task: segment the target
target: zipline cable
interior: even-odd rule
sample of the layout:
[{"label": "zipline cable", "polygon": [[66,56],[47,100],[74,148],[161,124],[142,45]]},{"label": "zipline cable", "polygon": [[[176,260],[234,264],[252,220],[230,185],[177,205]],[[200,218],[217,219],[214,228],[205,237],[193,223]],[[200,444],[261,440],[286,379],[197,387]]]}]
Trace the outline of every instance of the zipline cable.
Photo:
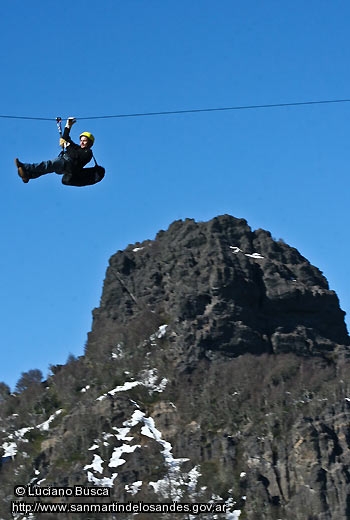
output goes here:
[{"label": "zipline cable", "polygon": [[[225,107],[202,108],[196,109],[189,109],[165,111],[132,113],[110,115],[106,115],[82,117],[77,117],[77,120],[94,120],[101,119],[124,118],[138,117],[157,116],[184,114],[209,112],[230,111],[264,109],[313,105],[344,103],[349,103],[350,99],[337,99],[333,100],[303,101],[299,102],[279,103],[255,105],[248,105]],[[25,116],[3,115],[0,115],[0,118],[12,119],[29,120],[52,121],[58,118],[33,117]]]}]

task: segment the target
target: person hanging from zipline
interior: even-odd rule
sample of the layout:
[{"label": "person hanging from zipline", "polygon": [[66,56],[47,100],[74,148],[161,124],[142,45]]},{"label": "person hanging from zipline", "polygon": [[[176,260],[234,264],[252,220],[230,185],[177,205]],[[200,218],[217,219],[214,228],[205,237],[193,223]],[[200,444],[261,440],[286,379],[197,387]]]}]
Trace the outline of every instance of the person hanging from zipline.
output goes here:
[{"label": "person hanging from zipline", "polygon": [[[60,145],[63,149],[56,159],[44,161],[37,163],[23,163],[16,157],[15,162],[19,175],[24,183],[28,183],[30,179],[35,179],[43,175],[50,173],[56,173],[62,175],[62,183],[66,185],[79,186],[85,186],[97,183],[103,179],[105,172],[104,168],[98,165],[94,157],[91,149],[95,140],[94,136],[89,132],[84,131],[80,135],[80,145],[73,142],[70,136],[70,130],[77,120],[73,117],[68,117],[63,133],[61,129],[61,118],[56,119],[57,125],[60,135]],[[84,168],[92,159],[94,159],[95,167]]]}]

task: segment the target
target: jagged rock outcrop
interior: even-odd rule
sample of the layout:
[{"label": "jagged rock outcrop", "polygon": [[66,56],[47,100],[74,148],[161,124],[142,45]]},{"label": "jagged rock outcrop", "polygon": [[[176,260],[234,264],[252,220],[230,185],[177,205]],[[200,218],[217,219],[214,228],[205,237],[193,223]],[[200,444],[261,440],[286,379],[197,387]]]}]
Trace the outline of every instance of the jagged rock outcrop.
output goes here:
[{"label": "jagged rock outcrop", "polygon": [[324,276],[294,249],[281,242],[274,241],[269,233],[262,230],[252,231],[245,220],[223,215],[205,223],[197,223],[190,219],[173,223],[167,232],[160,232],[154,241],[148,241],[136,246],[131,246],[111,257],[100,308],[94,312],[94,327],[89,339],[89,348],[93,348],[95,335],[100,340],[100,323],[105,332],[106,319],[119,324],[149,312],[159,316],[169,317],[180,337],[179,343],[186,344],[184,355],[188,358],[188,351],[196,351],[195,359],[220,354],[235,356],[249,352],[253,354],[291,352],[308,355],[320,354],[334,349],[334,344],[348,344],[348,336],[336,294],[330,290]]},{"label": "jagged rock outcrop", "polygon": [[[3,457],[0,474],[2,507],[0,517],[7,520],[14,485],[63,486],[86,485],[96,489],[108,489],[110,497],[60,497],[59,503],[121,503],[192,504],[192,509],[157,511],[157,518],[190,519],[199,512],[202,519],[251,520],[344,520],[350,517],[350,381],[349,338],[337,297],[320,271],[291,247],[262,230],[252,231],[245,220],[223,215],[208,222],[176,221],[154,239],[129,246],[110,258],[99,308],[94,310],[85,355],[62,366],[52,367],[52,374],[40,389],[38,385],[0,403]],[[96,511],[89,511],[89,519],[114,519],[116,514]],[[150,510],[139,514],[126,510],[122,518],[150,518]],[[86,512],[74,512],[75,519],[86,518]]]}]

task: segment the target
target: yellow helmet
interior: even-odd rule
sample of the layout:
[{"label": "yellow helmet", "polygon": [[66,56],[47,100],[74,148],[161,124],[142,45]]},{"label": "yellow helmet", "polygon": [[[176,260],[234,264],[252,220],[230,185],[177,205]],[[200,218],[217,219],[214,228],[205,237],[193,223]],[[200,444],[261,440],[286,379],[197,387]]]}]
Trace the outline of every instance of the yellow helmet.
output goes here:
[{"label": "yellow helmet", "polygon": [[87,137],[92,143],[93,144],[94,144],[95,138],[94,138],[93,134],[90,133],[85,131],[80,134],[80,139],[83,136]]}]

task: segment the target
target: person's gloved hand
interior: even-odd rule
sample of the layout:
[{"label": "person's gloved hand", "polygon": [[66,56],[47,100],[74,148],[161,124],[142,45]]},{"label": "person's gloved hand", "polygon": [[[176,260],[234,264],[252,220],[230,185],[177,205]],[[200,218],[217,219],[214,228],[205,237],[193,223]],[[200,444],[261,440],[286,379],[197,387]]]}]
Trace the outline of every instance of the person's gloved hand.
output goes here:
[{"label": "person's gloved hand", "polygon": [[63,148],[65,148],[67,145],[68,144],[67,141],[66,141],[61,137],[60,136],[59,142],[59,146]]},{"label": "person's gloved hand", "polygon": [[67,120],[66,125],[67,128],[71,128],[72,127],[75,122],[76,124],[76,118],[72,117],[69,117]]}]

